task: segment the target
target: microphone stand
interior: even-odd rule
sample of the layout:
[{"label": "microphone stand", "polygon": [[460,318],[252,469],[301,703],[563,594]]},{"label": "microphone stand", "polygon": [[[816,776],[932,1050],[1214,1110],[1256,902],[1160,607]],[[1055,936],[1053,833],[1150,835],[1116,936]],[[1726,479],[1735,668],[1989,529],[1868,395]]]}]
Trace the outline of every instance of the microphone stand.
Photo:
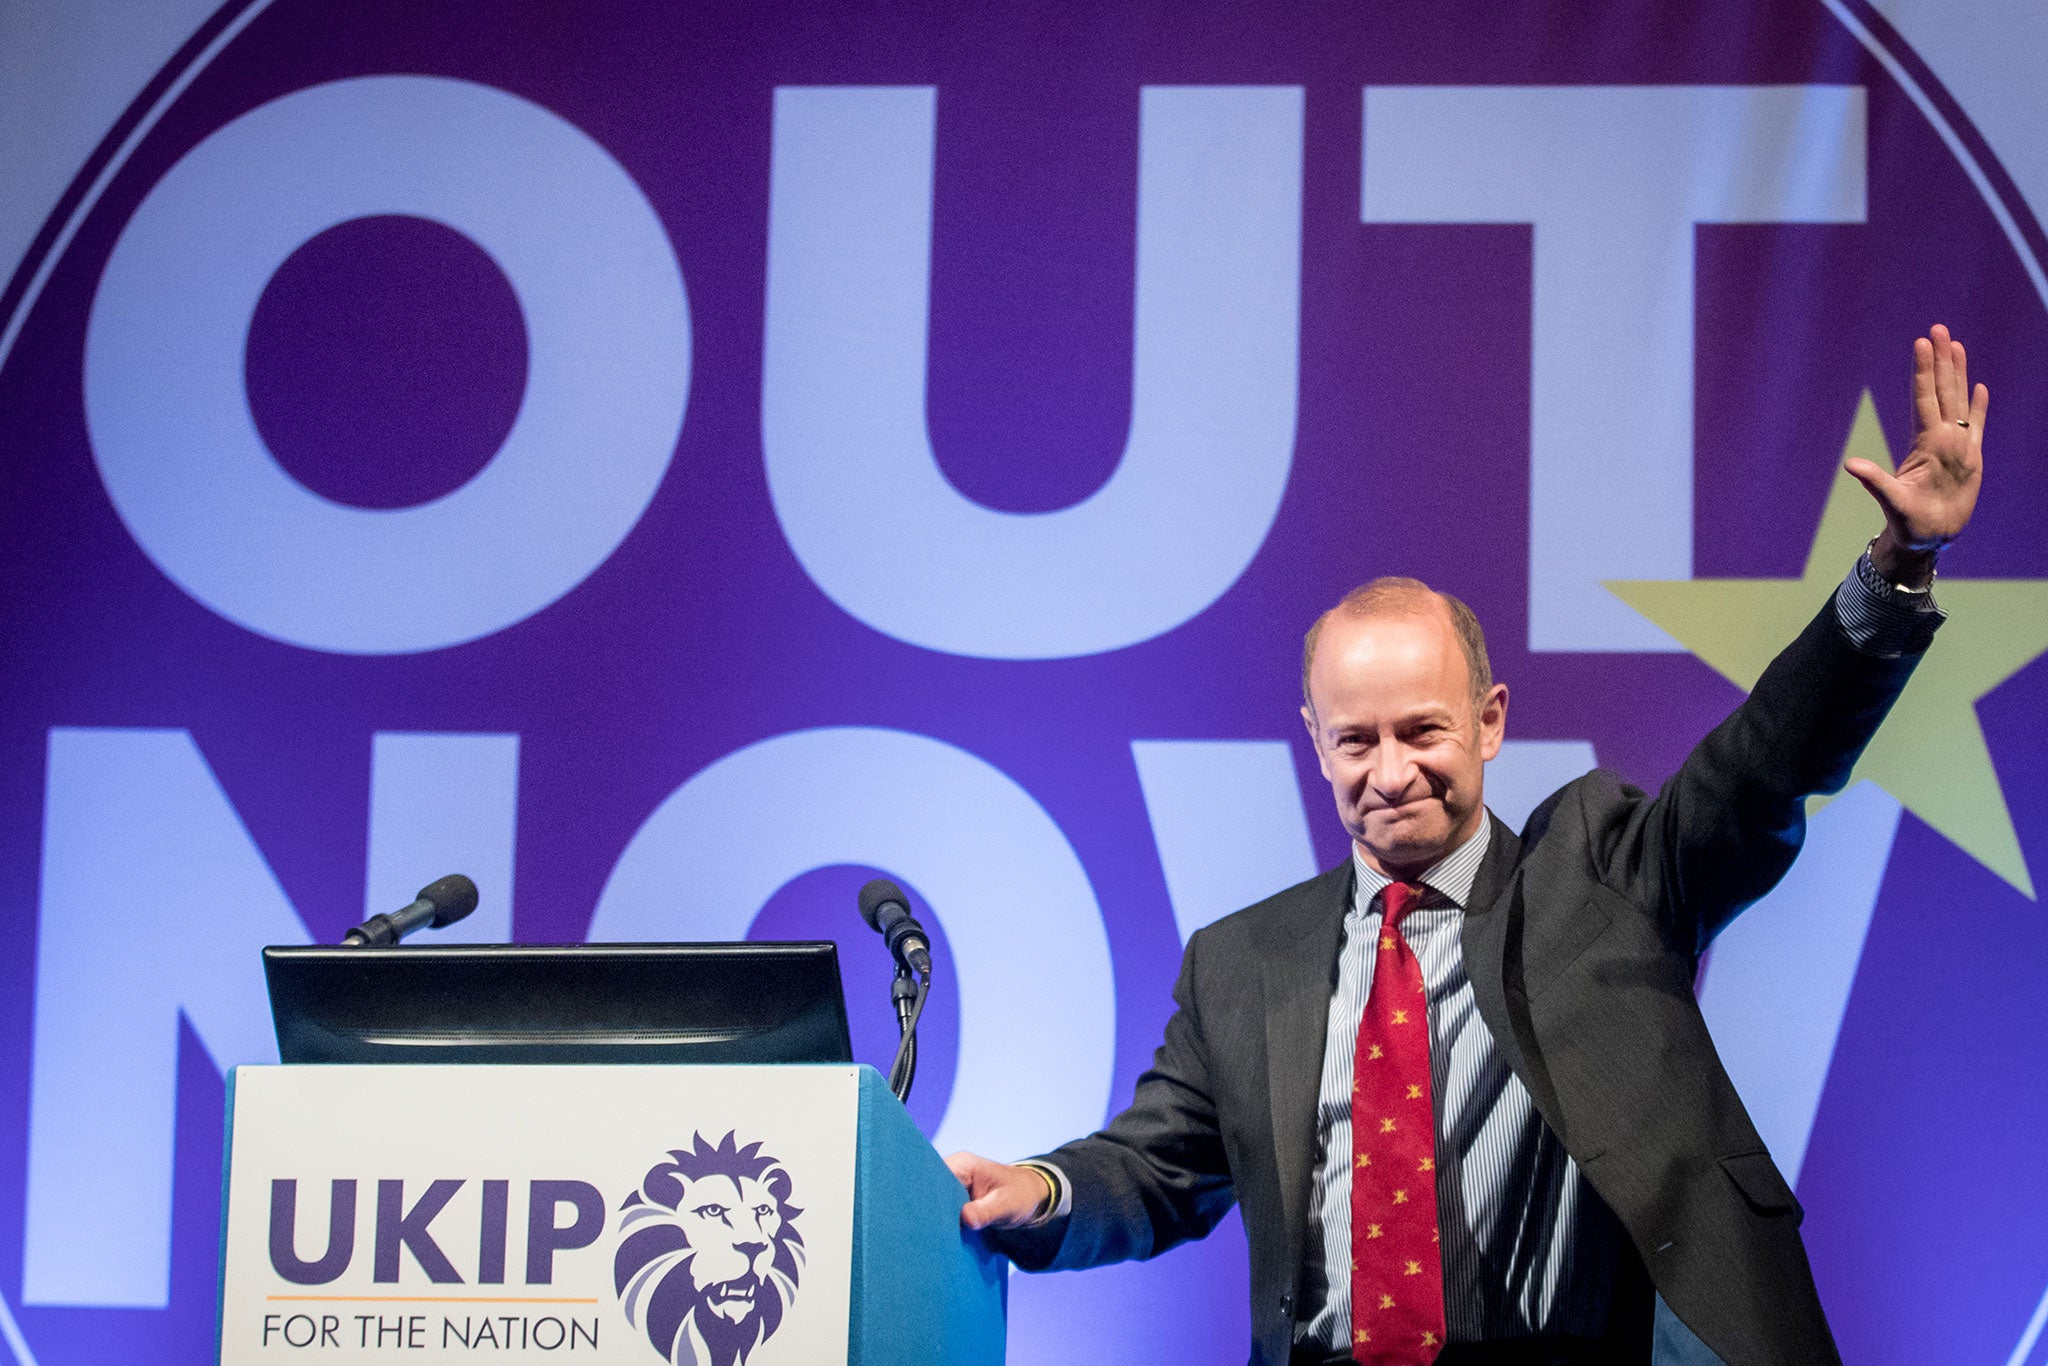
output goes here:
[{"label": "microphone stand", "polygon": [[916,975],[908,967],[899,965],[892,983],[891,997],[899,1022],[900,1040],[889,1078],[890,1089],[899,1101],[906,1103],[914,1082],[917,1061],[916,1029],[930,989],[930,974]]}]

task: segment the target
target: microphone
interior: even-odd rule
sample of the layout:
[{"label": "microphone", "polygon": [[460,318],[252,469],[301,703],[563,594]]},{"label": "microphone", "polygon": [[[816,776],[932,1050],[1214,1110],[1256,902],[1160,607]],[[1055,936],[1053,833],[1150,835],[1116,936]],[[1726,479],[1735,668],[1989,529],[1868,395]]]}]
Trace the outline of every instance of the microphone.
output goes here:
[{"label": "microphone", "polygon": [[928,936],[919,923],[910,913],[905,895],[892,880],[878,878],[867,883],[859,892],[859,910],[869,926],[882,934],[896,961],[905,969],[928,977],[932,969]]},{"label": "microphone", "polygon": [[906,1102],[914,1082],[917,1062],[916,1029],[930,989],[932,967],[927,934],[909,911],[904,893],[893,881],[880,878],[869,881],[859,892],[858,907],[868,925],[882,934],[897,964],[891,994],[900,1027],[899,1045],[889,1075],[890,1090],[900,1102]]},{"label": "microphone", "polygon": [[350,947],[381,947],[395,944],[405,936],[421,928],[441,928],[468,916],[478,905],[478,891],[472,880],[463,874],[452,874],[441,878],[421,889],[415,901],[396,912],[377,915],[348,931],[341,944]]}]

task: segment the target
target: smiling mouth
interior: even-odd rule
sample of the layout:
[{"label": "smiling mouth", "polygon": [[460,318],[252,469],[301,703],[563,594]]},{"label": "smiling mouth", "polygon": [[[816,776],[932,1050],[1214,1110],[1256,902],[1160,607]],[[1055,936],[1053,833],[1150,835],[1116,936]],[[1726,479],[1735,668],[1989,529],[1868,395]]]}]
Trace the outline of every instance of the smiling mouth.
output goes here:
[{"label": "smiling mouth", "polygon": [[1366,814],[1395,817],[1421,814],[1430,803],[1427,798],[1420,798],[1395,805],[1370,808]]}]

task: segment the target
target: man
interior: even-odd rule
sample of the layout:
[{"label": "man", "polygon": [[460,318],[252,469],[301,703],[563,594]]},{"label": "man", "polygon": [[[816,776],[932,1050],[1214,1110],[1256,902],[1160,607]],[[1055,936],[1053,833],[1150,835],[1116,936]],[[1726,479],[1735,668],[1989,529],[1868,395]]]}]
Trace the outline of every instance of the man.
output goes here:
[{"label": "man", "polygon": [[1553,794],[1517,836],[1483,809],[1483,767],[1503,741],[1509,690],[1491,679],[1478,626],[1461,605],[1411,580],[1383,580],[1351,594],[1316,623],[1305,644],[1303,717],[1355,850],[1343,866],[1203,929],[1188,944],[1164,1041],[1128,1108],[1102,1132],[1015,1167],[960,1153],[948,1160],[970,1194],[961,1219],[1027,1269],[1071,1268],[1151,1255],[1209,1230],[1235,1199],[1250,1243],[1253,1363],[1648,1362],[1654,1287],[1676,1317],[1661,1328],[1736,1365],[1838,1361],[1797,1230],[1801,1212],[1723,1072],[1691,991],[1699,955],[1718,930],[1783,876],[1803,838],[1805,798],[1839,789],[1942,619],[1930,596],[1936,553],[1967,525],[1979,489],[1986,388],[1969,389],[1963,348],[1939,325],[1914,345],[1914,447],[1893,476],[1859,459],[1847,465],[1881,506],[1884,528],[1818,616],[1654,799],[1598,771]]}]

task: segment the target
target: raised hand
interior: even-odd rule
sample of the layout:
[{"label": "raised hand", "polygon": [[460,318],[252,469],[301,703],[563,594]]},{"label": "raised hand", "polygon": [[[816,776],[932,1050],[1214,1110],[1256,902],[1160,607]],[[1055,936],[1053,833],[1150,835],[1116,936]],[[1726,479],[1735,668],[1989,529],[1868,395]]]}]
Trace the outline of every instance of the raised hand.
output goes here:
[{"label": "raised hand", "polygon": [[1850,459],[1843,466],[1877,499],[1887,524],[1871,554],[1876,568],[1888,579],[1917,587],[1931,578],[1934,553],[1959,535],[1972,516],[1981,483],[1983,437],[1989,390],[1981,383],[1970,389],[1964,347],[1937,323],[1927,337],[1914,340],[1914,439],[1912,448],[1893,474],[1864,459]]}]

